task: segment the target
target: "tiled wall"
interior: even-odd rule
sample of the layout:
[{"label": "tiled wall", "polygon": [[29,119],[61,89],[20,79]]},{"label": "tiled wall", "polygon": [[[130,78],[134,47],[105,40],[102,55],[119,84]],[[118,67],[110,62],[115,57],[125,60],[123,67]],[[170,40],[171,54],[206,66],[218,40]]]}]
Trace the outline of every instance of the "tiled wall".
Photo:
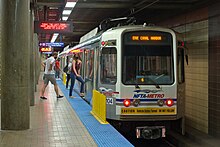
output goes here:
[{"label": "tiled wall", "polygon": [[160,23],[164,26],[172,28],[178,32],[182,33],[185,41],[186,41],[186,46],[188,47],[189,65],[186,65],[185,69],[186,75],[186,99],[185,108],[186,126],[189,126],[199,130],[205,133],[208,133],[208,74],[208,32],[209,28],[208,23],[208,7],[198,9],[191,12],[186,13],[170,19]]},{"label": "tiled wall", "polygon": [[185,109],[186,125],[197,129],[203,132],[208,133],[208,23],[207,19],[202,21],[187,24],[177,27],[174,28],[176,31],[182,33],[186,42],[186,45],[188,49],[189,63],[185,68],[186,76],[186,102]]},{"label": "tiled wall", "polygon": [[220,3],[216,4],[209,7],[209,84],[208,82],[209,90],[209,103],[208,101],[209,109],[209,134],[220,137],[220,13],[219,6],[220,8]]},{"label": "tiled wall", "polygon": [[215,136],[220,137],[220,72],[220,8],[220,2],[208,6],[205,8],[201,9],[190,12],[163,22],[164,26],[172,27],[179,26],[175,29],[181,32],[186,32],[185,37],[187,41],[187,45],[189,49],[189,64],[186,68],[186,124],[195,128],[201,131],[209,134]]}]

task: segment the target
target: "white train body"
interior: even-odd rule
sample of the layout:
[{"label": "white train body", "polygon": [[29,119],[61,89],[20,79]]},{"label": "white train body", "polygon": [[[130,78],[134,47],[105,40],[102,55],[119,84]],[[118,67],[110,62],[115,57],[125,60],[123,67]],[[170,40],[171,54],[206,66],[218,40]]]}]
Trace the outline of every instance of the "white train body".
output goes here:
[{"label": "white train body", "polygon": [[[145,133],[149,134],[149,130],[153,131],[159,127],[160,137],[164,137],[164,130],[168,125],[172,125],[172,122],[178,122],[182,132],[184,132],[184,106],[185,92],[184,69],[184,48],[180,45],[179,47],[178,35],[170,29],[158,27],[142,26],[123,26],[121,27],[113,28],[85,40],[86,36],[83,37],[84,41],[70,49],[75,50],[81,50],[80,55],[81,53],[84,66],[83,75],[86,81],[86,97],[90,103],[91,102],[92,94],[92,90],[95,89],[106,95],[107,107],[106,113],[107,119],[125,123],[135,124],[137,136],[139,138],[147,138],[149,139],[158,138],[158,136],[150,137],[150,135],[140,135],[147,130]],[[138,122],[141,122],[141,126],[137,126]],[[91,70],[93,74],[89,76]]]}]

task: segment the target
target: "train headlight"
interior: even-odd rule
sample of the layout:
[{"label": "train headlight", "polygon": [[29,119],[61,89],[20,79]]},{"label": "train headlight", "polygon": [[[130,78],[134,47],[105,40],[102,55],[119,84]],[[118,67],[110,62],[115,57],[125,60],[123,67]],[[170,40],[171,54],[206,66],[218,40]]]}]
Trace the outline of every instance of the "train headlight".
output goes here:
[{"label": "train headlight", "polygon": [[131,103],[132,102],[128,99],[125,99],[123,102],[123,103],[125,107],[129,107]]},{"label": "train headlight", "polygon": [[164,100],[161,99],[157,101],[157,103],[159,106],[163,106],[164,104]]},{"label": "train headlight", "polygon": [[170,107],[173,106],[174,102],[172,99],[167,99],[166,101],[166,105]]}]

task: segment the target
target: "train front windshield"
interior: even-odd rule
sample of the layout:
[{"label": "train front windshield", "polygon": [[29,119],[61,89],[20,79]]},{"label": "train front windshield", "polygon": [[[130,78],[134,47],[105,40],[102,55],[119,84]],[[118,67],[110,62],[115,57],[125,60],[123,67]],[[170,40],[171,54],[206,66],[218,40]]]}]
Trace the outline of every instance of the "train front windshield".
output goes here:
[{"label": "train front windshield", "polygon": [[149,31],[145,32],[141,31],[137,31],[135,32],[127,32],[123,34],[122,61],[122,82],[126,85],[133,85],[137,84],[142,85],[171,85],[174,81],[173,57],[172,35],[170,33],[155,31]]}]

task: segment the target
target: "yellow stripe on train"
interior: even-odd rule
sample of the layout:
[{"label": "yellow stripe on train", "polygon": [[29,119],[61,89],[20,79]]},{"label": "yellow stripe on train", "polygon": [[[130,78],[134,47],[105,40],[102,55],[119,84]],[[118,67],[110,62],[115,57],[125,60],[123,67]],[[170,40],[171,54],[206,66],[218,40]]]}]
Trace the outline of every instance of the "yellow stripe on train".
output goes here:
[{"label": "yellow stripe on train", "polygon": [[163,114],[168,114],[173,115],[171,114],[176,114],[176,109],[174,108],[121,108],[121,113],[122,115],[131,114],[143,114],[141,115],[146,114],[157,114],[155,115],[160,114],[160,115]]}]

